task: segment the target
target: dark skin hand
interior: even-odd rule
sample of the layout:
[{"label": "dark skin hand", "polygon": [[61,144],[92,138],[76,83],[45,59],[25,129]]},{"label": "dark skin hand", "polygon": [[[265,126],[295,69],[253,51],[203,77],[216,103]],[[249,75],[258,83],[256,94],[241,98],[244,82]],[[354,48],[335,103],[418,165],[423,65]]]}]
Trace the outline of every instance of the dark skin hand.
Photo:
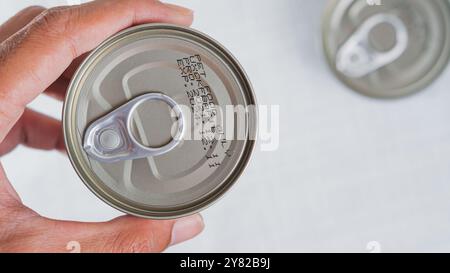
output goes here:
[{"label": "dark skin hand", "polygon": [[[189,26],[193,19],[192,11],[178,6],[166,4],[153,0],[100,0],[77,6],[52,8],[48,10],[41,7],[30,7],[20,12],[0,27],[0,156],[10,152],[19,144],[34,148],[48,150],[65,150],[60,121],[56,120],[34,111],[27,109],[27,105],[43,92],[60,100],[64,99],[66,89],[75,70],[84,56],[111,35],[130,26],[144,23],[161,22]],[[43,217],[24,205],[10,183],[0,163],[0,252],[69,252],[66,248],[68,243],[74,241],[79,243],[82,252],[161,252],[169,246],[188,240],[200,233],[204,227],[202,219],[198,214],[176,220],[155,221],[128,216],[123,216],[104,223],[86,223],[54,220]]]}]

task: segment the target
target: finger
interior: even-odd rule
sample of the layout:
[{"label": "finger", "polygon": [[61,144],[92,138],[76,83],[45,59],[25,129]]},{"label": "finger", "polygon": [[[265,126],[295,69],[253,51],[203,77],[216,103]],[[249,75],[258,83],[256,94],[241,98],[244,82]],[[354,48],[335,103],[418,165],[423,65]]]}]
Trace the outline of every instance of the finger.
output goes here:
[{"label": "finger", "polygon": [[189,25],[192,21],[192,11],[150,0],[100,0],[73,7],[67,7],[47,10],[26,27],[3,43],[0,52],[0,142],[23,112],[25,106],[44,90],[64,72],[75,58],[91,50],[101,42],[113,34],[125,28],[135,24],[150,22],[162,22]]},{"label": "finger", "polygon": [[71,79],[78,68],[87,56],[88,54],[86,53],[75,59],[58,79],[54,82],[46,89],[45,94],[50,96],[58,100],[63,101],[65,98],[66,93]]},{"label": "finger", "polygon": [[18,207],[21,205],[21,201],[19,196],[8,180],[1,163],[0,164],[0,219],[2,214],[1,211],[3,211],[7,208],[11,208]]},{"label": "finger", "polygon": [[[31,22],[36,17],[46,9],[39,6],[31,6],[22,10],[3,24],[0,27],[0,43],[7,39],[14,34]],[[65,77],[61,77],[61,81],[58,80],[58,82],[53,84],[54,86],[48,90],[47,94],[59,100],[63,100],[65,96],[65,92],[67,88],[70,81],[64,79],[68,79],[70,80],[76,69],[85,57],[86,56],[82,56],[74,60],[65,73],[64,72]]]},{"label": "finger", "polygon": [[62,131],[61,122],[57,120],[37,112],[27,109],[19,120],[14,126],[2,143],[0,145],[0,155],[3,155],[13,150],[17,145],[22,144],[28,147],[46,150],[51,150],[55,149],[61,151],[65,150],[63,135]]},{"label": "finger", "polygon": [[[30,251],[37,252],[68,252],[72,250],[88,253],[100,252],[139,253],[160,252],[172,245],[191,239],[200,233],[204,227],[203,221],[200,215],[195,215],[175,220],[150,220],[129,216],[120,217],[108,222],[102,223],[85,223],[58,221],[37,217],[28,220],[24,225],[24,230],[19,229],[16,233],[20,235],[11,245],[17,247],[13,251],[22,252]],[[8,243],[4,248],[8,249]]]},{"label": "finger", "polygon": [[[32,21],[36,17],[46,9],[39,6],[30,6],[17,13],[17,14],[2,25],[0,25],[0,43],[7,39]],[[63,75],[46,90],[46,94],[51,96],[59,100],[64,100],[66,91],[70,82],[70,80],[77,69],[87,56],[88,54],[86,53],[72,61],[71,65],[67,68]]]},{"label": "finger", "polygon": [[[203,221],[200,215],[195,215],[175,220],[164,220],[160,221],[150,220],[128,216],[120,217],[107,223],[93,224],[62,222],[59,228],[64,231],[61,235],[61,240],[64,244],[68,240],[80,242],[81,252],[161,252],[171,245],[177,244],[190,239],[196,236],[203,230],[204,226]],[[68,238],[66,234],[71,234],[72,236]]]},{"label": "finger", "polygon": [[27,8],[26,8],[19,12],[13,17],[0,26],[0,43],[7,39],[18,31],[24,27],[38,15],[43,12],[45,8],[38,6],[32,6]]}]

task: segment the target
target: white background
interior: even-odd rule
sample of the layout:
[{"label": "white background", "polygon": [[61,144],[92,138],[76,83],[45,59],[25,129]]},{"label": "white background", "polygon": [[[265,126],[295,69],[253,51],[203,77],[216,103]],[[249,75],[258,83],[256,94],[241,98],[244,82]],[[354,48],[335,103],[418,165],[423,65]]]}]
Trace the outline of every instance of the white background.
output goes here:
[{"label": "white background", "polygon": [[[450,251],[450,91],[450,70],[446,71],[431,87],[414,96],[394,101],[381,101],[362,97],[347,89],[330,73],[322,53],[320,37],[320,22],[325,0],[193,0],[171,1],[195,9],[195,27],[220,41],[235,54],[247,71],[253,83],[260,104],[280,104],[281,125],[280,148],[274,152],[257,151],[249,167],[234,189],[218,203],[204,212],[206,228],[203,234],[194,240],[168,250],[180,252],[244,252],[248,251],[265,252],[343,251],[368,252],[367,245],[373,241],[379,242],[382,251]],[[88,221],[107,220],[120,214],[93,196],[79,180],[66,157],[55,152],[43,152],[22,148],[1,159],[10,179],[27,205],[48,217]],[[21,8],[31,4],[54,5],[65,1],[31,1],[1,0],[0,21],[4,21]],[[59,118],[61,109],[59,104],[49,99],[40,98],[32,106]]]}]

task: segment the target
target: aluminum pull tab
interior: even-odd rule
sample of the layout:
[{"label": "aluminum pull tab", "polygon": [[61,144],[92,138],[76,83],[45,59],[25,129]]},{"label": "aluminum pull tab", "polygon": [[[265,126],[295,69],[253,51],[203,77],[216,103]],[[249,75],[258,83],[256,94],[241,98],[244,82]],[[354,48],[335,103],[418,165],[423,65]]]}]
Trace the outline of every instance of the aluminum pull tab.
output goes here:
[{"label": "aluminum pull tab", "polygon": [[[351,78],[358,78],[363,77],[396,60],[404,53],[408,45],[408,31],[402,20],[397,16],[385,13],[380,13],[368,18],[354,33],[341,47],[338,51],[336,58],[336,67],[338,71]],[[389,50],[385,52],[378,51],[370,45],[369,36],[372,30],[378,25],[386,22],[394,28],[396,38],[395,45]]]},{"label": "aluminum pull tab", "polygon": [[[84,149],[90,157],[98,161],[109,163],[125,160],[129,160],[161,155],[170,151],[176,147],[180,142],[184,134],[185,126],[183,113],[180,107],[172,98],[160,93],[149,93],[133,99],[99,119],[93,122],[87,129],[84,136]],[[162,101],[168,104],[172,109],[176,116],[178,126],[175,135],[169,143],[164,146],[156,148],[144,146],[135,137],[132,131],[133,114],[141,104],[150,101]]]}]

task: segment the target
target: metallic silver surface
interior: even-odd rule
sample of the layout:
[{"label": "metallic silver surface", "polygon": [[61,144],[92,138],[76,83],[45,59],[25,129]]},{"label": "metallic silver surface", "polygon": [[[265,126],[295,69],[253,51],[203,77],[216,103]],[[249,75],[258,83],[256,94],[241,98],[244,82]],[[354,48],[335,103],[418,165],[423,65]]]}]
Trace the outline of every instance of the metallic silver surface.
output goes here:
[{"label": "metallic silver surface", "polygon": [[[63,121],[67,149],[74,168],[85,183],[98,197],[119,210],[138,216],[154,218],[172,218],[194,213],[206,207],[225,193],[235,182],[246,166],[251,155],[256,137],[256,107],[251,107],[241,115],[232,115],[232,127],[228,126],[220,107],[229,106],[256,106],[253,90],[245,73],[233,56],[214,40],[195,30],[177,26],[160,24],[147,24],[128,29],[112,37],[97,48],[82,64],[71,82],[65,104]],[[174,122],[167,106],[187,106],[193,110],[183,118],[183,138],[179,141],[172,138],[171,129]],[[134,105],[141,96],[149,96],[149,91],[165,95],[167,99],[146,101]],[[102,145],[107,154],[93,153],[90,148]],[[237,132],[242,132],[242,138],[227,139],[223,137]],[[133,142],[134,151],[130,153],[124,142]],[[88,147],[84,147],[84,137],[87,132]],[[148,147],[167,147],[162,149],[152,150]],[[113,151],[108,155],[108,148]]]}]

